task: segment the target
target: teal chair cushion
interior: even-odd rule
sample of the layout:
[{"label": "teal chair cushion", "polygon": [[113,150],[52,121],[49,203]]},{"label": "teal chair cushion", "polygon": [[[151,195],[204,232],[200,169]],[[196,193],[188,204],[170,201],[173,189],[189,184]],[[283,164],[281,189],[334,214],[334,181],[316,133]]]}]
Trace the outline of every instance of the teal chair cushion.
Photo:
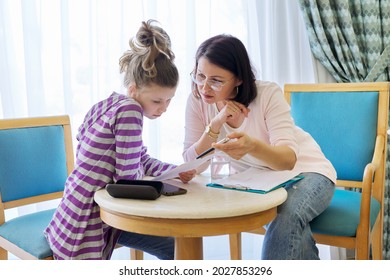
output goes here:
[{"label": "teal chair cushion", "polygon": [[[312,232],[322,234],[337,236],[342,236],[355,237],[357,228],[360,221],[360,211],[361,193],[345,190],[341,190],[337,189],[334,194],[330,206],[322,213],[310,223]],[[372,228],[380,210],[380,204],[376,199],[372,198],[371,201],[370,217],[371,227]]]},{"label": "teal chair cushion", "polygon": [[52,256],[52,252],[44,236],[43,232],[44,230],[50,222],[54,213],[55,209],[51,209],[26,215],[12,219],[0,226],[0,236],[8,240],[20,248],[39,259],[43,259]]}]

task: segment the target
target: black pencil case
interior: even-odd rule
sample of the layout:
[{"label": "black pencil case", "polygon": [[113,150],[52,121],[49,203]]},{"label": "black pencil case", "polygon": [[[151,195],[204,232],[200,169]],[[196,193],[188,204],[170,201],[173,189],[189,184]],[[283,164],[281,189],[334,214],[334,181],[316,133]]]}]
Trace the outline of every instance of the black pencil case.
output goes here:
[{"label": "black pencil case", "polygon": [[163,183],[160,181],[136,180],[118,180],[117,183],[106,184],[106,188],[107,192],[113,197],[118,198],[145,199],[143,200],[154,200],[158,198],[161,194],[163,187]]}]

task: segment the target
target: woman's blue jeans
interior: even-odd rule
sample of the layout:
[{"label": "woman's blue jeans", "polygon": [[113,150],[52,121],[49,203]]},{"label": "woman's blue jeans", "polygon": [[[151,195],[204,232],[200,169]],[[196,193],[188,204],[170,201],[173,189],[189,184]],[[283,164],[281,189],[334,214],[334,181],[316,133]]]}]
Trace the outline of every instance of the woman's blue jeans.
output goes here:
[{"label": "woman's blue jeans", "polygon": [[155,256],[159,259],[166,260],[174,260],[174,238],[170,237],[162,237],[156,236],[146,235],[123,231],[120,236],[118,240],[118,244],[135,249],[140,250]]},{"label": "woman's blue jeans", "polygon": [[283,204],[278,207],[277,216],[271,223],[267,225],[267,230],[264,238],[262,252],[262,259],[267,260],[312,260],[319,259],[319,252],[312,234],[310,226],[310,222],[327,208],[332,198],[335,188],[335,184],[325,176],[315,173],[303,173],[304,178],[297,182],[285,186],[288,193],[287,199]]}]

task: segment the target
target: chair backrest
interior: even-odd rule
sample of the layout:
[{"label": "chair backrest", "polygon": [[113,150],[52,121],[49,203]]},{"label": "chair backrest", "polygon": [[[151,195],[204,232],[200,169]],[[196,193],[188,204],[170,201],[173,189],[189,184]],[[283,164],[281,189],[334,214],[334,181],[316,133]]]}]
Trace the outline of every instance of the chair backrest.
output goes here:
[{"label": "chair backrest", "polygon": [[285,85],[285,96],[291,107],[291,114],[297,126],[310,133],[320,146],[325,155],[333,164],[337,172],[337,179],[345,186],[360,187],[365,166],[372,161],[377,136],[380,135],[386,143],[387,137],[389,98],[389,83],[359,83],[303,84]]},{"label": "chair backrest", "polygon": [[2,210],[38,202],[45,201],[62,197],[64,186],[67,177],[73,169],[74,165],[74,160],[71,134],[70,121],[68,116],[55,116],[49,117],[10,119],[0,120],[0,224],[4,221],[4,213],[1,214]]}]

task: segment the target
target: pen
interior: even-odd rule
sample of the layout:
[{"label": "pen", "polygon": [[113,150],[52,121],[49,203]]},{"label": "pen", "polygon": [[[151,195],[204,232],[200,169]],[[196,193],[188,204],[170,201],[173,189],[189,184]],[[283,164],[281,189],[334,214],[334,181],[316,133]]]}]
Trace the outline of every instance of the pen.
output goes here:
[{"label": "pen", "polygon": [[[212,147],[208,149],[202,153],[197,157],[195,158],[198,159],[206,155],[215,150],[215,149],[216,148]],[[218,144],[222,144],[227,143],[230,139],[231,138],[226,138],[228,137],[224,138],[218,142],[216,143]]]}]

